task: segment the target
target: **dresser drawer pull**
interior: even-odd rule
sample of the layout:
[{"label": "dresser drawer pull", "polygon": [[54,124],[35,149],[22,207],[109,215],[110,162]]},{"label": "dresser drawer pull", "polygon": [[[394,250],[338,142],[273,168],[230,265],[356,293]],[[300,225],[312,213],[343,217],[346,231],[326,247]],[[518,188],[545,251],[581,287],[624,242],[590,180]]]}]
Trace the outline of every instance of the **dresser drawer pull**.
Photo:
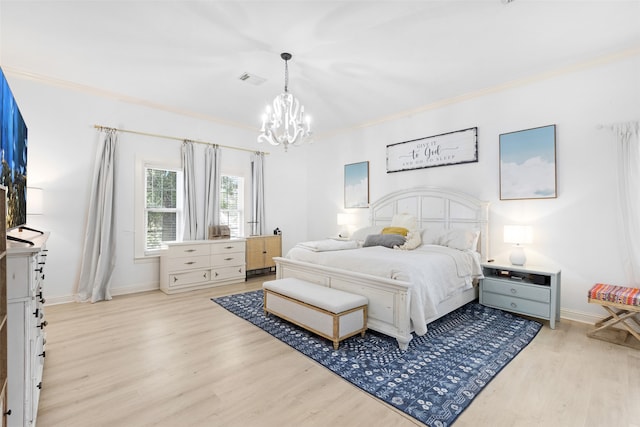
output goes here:
[{"label": "dresser drawer pull", "polygon": [[510,290],[512,294],[517,294],[517,289],[513,288],[510,289],[512,290]]},{"label": "dresser drawer pull", "polygon": [[226,261],[230,261],[234,259],[235,258],[225,258],[224,260]]},{"label": "dresser drawer pull", "polygon": [[517,304],[515,302],[511,302],[510,304],[512,308],[517,308]]},{"label": "dresser drawer pull", "polygon": [[173,278],[174,283],[178,281],[178,279],[175,275]]},{"label": "dresser drawer pull", "polygon": [[206,279],[207,279],[207,274],[205,271],[203,274],[203,278]]},{"label": "dresser drawer pull", "polygon": [[225,249],[232,249],[235,247],[233,246],[226,246]]},{"label": "dresser drawer pull", "polygon": [[187,265],[191,265],[196,263],[192,261],[187,262],[185,264]]},{"label": "dresser drawer pull", "polygon": [[187,249],[183,252],[187,252],[189,253],[194,252],[197,250],[195,249]]}]

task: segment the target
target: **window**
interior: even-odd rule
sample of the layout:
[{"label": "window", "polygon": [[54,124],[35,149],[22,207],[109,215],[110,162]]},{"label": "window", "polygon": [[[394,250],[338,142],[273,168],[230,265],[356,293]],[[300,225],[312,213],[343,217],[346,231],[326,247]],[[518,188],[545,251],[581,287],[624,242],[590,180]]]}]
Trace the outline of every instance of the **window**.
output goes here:
[{"label": "window", "polygon": [[177,225],[181,223],[182,201],[181,193],[182,185],[182,175],[181,171],[168,169],[164,169],[145,166],[145,185],[144,232],[145,252],[160,249],[163,242],[179,240]]},{"label": "window", "polygon": [[220,225],[229,225],[231,237],[244,236],[244,211],[244,178],[236,176],[221,175],[220,196]]},{"label": "window", "polygon": [[[136,164],[135,245],[135,256],[138,261],[145,262],[158,256],[163,244],[170,241],[181,241],[183,237],[183,229],[184,215],[183,206],[184,200],[183,173],[180,163],[164,160],[156,161],[137,158]],[[241,176],[229,175],[221,175],[220,192],[220,209],[219,216],[221,225],[229,225],[231,236],[240,237],[244,235],[245,220],[244,215],[245,200],[244,183],[245,179]]]}]

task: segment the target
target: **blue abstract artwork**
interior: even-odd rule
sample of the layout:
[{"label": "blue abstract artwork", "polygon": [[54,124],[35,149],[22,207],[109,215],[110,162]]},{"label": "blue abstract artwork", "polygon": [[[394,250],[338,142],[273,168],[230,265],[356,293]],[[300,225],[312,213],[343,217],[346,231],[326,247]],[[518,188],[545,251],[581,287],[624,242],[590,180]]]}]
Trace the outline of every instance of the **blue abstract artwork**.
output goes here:
[{"label": "blue abstract artwork", "polygon": [[4,74],[0,68],[0,144],[2,168],[0,179],[0,185],[7,187],[7,228],[11,229],[26,223],[27,160],[27,128]]}]

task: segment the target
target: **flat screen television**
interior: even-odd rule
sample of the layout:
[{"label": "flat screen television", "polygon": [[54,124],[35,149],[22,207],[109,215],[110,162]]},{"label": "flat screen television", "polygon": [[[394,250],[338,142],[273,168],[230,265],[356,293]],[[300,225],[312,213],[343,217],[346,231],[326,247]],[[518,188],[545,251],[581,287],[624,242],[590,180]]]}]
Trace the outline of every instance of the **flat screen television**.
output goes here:
[{"label": "flat screen television", "polygon": [[27,220],[26,207],[27,179],[27,127],[3,72],[0,67],[0,117],[1,121],[0,138],[0,144],[2,168],[0,179],[0,185],[7,187],[7,228],[11,229],[25,225]]}]

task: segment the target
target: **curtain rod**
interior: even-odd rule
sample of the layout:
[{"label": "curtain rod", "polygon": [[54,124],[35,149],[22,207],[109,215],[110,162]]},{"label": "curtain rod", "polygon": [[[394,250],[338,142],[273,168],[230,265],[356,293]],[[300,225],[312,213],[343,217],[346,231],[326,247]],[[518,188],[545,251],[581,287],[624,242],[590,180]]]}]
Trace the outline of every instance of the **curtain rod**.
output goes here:
[{"label": "curtain rod", "polygon": [[269,155],[269,152],[264,152],[257,150],[253,150],[245,148],[236,147],[217,144],[211,142],[195,140],[164,135],[145,132],[123,129],[108,127],[100,125],[94,125],[94,128],[101,130],[110,130],[115,131],[159,138],[181,141],[186,141],[203,144],[212,145],[216,145],[220,147],[225,148],[249,152],[254,153],[260,153],[265,155]]}]

